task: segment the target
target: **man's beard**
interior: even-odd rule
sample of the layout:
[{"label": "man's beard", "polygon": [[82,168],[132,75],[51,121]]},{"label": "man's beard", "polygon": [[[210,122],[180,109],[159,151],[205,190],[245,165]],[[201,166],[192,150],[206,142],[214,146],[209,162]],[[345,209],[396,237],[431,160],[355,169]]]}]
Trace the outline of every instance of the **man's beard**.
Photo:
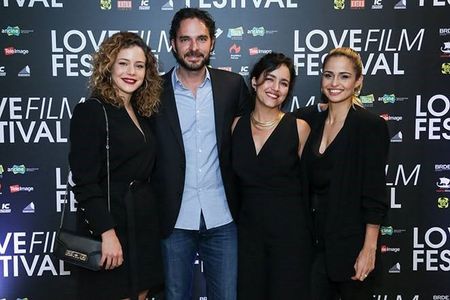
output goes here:
[{"label": "man's beard", "polygon": [[[178,53],[179,52],[173,52],[175,58],[178,64],[186,69],[190,71],[197,71],[201,70],[204,66],[209,65],[210,57],[209,53],[205,56],[199,52],[191,51],[189,51],[189,52],[185,54],[183,58],[182,59]],[[190,56],[201,56],[202,58],[200,62],[195,64],[190,63],[185,60],[184,59]]]}]

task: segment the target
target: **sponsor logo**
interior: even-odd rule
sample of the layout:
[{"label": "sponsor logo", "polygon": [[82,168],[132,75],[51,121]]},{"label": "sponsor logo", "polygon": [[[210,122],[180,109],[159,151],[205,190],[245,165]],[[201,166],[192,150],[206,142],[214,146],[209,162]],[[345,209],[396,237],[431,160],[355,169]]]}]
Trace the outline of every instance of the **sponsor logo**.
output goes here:
[{"label": "sponsor logo", "polygon": [[448,295],[433,295],[433,298],[431,299],[436,300],[450,300],[450,296]]},{"label": "sponsor logo", "polygon": [[389,269],[388,273],[400,273],[401,266],[400,268],[400,263],[397,263]]},{"label": "sponsor logo", "polygon": [[232,72],[232,67],[228,66],[221,66],[223,67],[219,67],[217,68],[223,70],[227,71]]},{"label": "sponsor logo", "polygon": [[241,50],[241,47],[236,44],[233,44],[229,49],[229,53],[231,54],[230,58],[233,59],[238,59],[242,56],[239,54]]},{"label": "sponsor logo", "polygon": [[396,247],[396,248],[389,247],[386,245],[381,245],[381,253],[393,252],[395,253],[400,252],[400,248]]},{"label": "sponsor logo", "polygon": [[227,37],[231,39],[234,39],[241,40],[244,33],[244,30],[242,26],[234,28],[229,28],[228,30]]},{"label": "sponsor logo", "polygon": [[132,1],[130,0],[118,0],[117,3],[117,8],[120,10],[128,10],[132,9]]},{"label": "sponsor logo", "polygon": [[440,188],[450,188],[450,179],[445,177],[440,177],[438,182],[436,182],[436,185]]},{"label": "sponsor logo", "polygon": [[11,185],[10,188],[10,193],[23,192],[30,192],[34,191],[34,187],[27,187],[21,186],[17,184],[15,185]]},{"label": "sponsor logo", "polygon": [[361,101],[364,107],[373,107],[373,103],[375,100],[375,98],[373,94],[368,94],[370,95],[360,95],[359,98]]},{"label": "sponsor logo", "polygon": [[334,9],[337,10],[343,10],[345,7],[345,0],[334,0]]},{"label": "sponsor logo", "polygon": [[3,203],[1,204],[0,213],[11,213],[10,203]]},{"label": "sponsor logo", "polygon": [[406,5],[406,0],[401,0],[399,1],[395,4],[394,9],[406,9],[407,3]]},{"label": "sponsor logo", "polygon": [[5,66],[0,66],[0,77],[6,76],[6,70]]},{"label": "sponsor logo", "polygon": [[18,36],[22,34],[26,34],[34,32],[34,30],[24,29],[20,29],[20,27],[18,26],[7,26],[7,28],[1,30],[1,33],[6,34],[9,36]]},{"label": "sponsor logo", "polygon": [[111,0],[100,0],[100,8],[103,10],[111,10],[112,7]]},{"label": "sponsor logo", "polygon": [[161,10],[162,10],[172,11],[174,9],[173,0],[170,0],[164,4],[161,8]]},{"label": "sponsor logo", "polygon": [[374,9],[381,9],[383,8],[382,1],[383,0],[374,0],[372,5],[371,8]]},{"label": "sponsor logo", "polygon": [[401,116],[394,116],[390,115],[387,113],[382,113],[384,114],[380,114],[380,118],[381,117],[387,121],[400,121],[404,118]]},{"label": "sponsor logo", "polygon": [[26,168],[25,165],[21,164],[23,165],[14,165],[10,168],[7,169],[8,172],[12,172],[14,174],[25,174],[27,172],[33,172],[39,170],[39,168]]},{"label": "sponsor logo", "polygon": [[260,27],[254,27],[246,32],[248,33],[246,34],[250,34],[255,37],[260,36],[262,37],[267,34],[273,34],[279,31],[275,30],[267,30],[263,27],[262,26]]},{"label": "sponsor logo", "polygon": [[224,31],[220,28],[217,28],[215,34],[215,38],[217,39],[223,32]]},{"label": "sponsor logo", "polygon": [[439,197],[437,200],[437,204],[438,208],[445,209],[449,207],[449,198],[447,197]]},{"label": "sponsor logo", "polygon": [[380,229],[380,234],[383,236],[392,236],[394,234],[400,234],[405,232],[407,230],[403,229],[395,229],[391,226],[381,226]]},{"label": "sponsor logo", "polygon": [[391,138],[390,142],[402,142],[403,138],[403,135],[401,131],[398,132],[398,133]]},{"label": "sponsor logo", "polygon": [[3,165],[0,165],[0,174],[1,176],[4,172],[4,170]]},{"label": "sponsor logo", "polygon": [[350,8],[353,9],[363,9],[365,6],[365,0],[351,0],[350,3]]},{"label": "sponsor logo", "polygon": [[18,77],[30,77],[31,73],[30,67],[28,65],[26,66],[18,73]]},{"label": "sponsor logo", "polygon": [[441,73],[445,75],[450,75],[450,63],[442,63],[441,68]]},{"label": "sponsor logo", "polygon": [[35,206],[33,202],[30,202],[22,211],[22,213],[34,213],[35,211]]},{"label": "sponsor logo", "polygon": [[249,74],[249,67],[247,66],[241,66],[241,68],[239,72],[240,75],[243,76],[248,76]]},{"label": "sponsor logo", "polygon": [[260,49],[257,47],[253,47],[249,49],[249,55],[253,56],[256,55],[261,54],[265,54],[272,53],[272,50],[270,49]]},{"label": "sponsor logo", "polygon": [[378,101],[382,101],[384,103],[395,103],[396,99],[395,94],[384,94],[383,96],[378,98]]},{"label": "sponsor logo", "polygon": [[5,56],[10,56],[16,54],[20,54],[25,55],[29,54],[29,50],[27,49],[16,49],[13,47],[6,47],[8,48],[4,48],[4,52]]},{"label": "sponsor logo", "polygon": [[443,171],[450,171],[450,164],[435,164],[435,170],[436,172]]},{"label": "sponsor logo", "polygon": [[437,183],[436,181],[436,185],[440,188],[450,188],[450,179],[445,177],[441,177]]},{"label": "sponsor logo", "polygon": [[450,42],[446,41],[448,42],[443,42],[443,44],[440,49],[442,53],[441,56],[442,57],[450,57]]},{"label": "sponsor logo", "polygon": [[140,1],[139,10],[150,10],[150,7],[149,0],[142,0]]},{"label": "sponsor logo", "polygon": [[439,31],[439,35],[442,36],[450,35],[450,28],[440,28]]},{"label": "sponsor logo", "polygon": [[394,231],[392,226],[382,226],[381,225],[380,230],[381,235],[387,235],[391,236],[393,234],[393,230]]}]

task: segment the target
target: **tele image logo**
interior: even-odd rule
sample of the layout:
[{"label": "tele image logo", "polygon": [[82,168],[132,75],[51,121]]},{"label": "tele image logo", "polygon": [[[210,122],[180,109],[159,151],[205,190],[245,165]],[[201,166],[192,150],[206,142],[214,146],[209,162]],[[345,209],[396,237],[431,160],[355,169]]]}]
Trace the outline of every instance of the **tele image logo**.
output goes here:
[{"label": "tele image logo", "polygon": [[394,247],[396,248],[389,247],[386,245],[381,245],[381,249],[380,247],[381,253],[393,252],[395,253],[400,252],[400,248],[398,247]]}]

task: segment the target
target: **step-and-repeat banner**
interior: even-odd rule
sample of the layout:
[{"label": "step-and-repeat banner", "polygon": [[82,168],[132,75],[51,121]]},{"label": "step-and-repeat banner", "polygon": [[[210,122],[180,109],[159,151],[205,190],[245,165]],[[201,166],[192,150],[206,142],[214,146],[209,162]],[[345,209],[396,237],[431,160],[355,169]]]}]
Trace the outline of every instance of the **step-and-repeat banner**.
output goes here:
[{"label": "step-and-repeat banner", "polygon": [[[291,110],[320,101],[321,60],[330,49],[339,46],[349,46],[360,52],[364,63],[365,82],[361,98],[366,107],[388,121],[391,137],[391,150],[386,172],[391,207],[388,223],[381,228],[382,283],[372,300],[450,300],[450,210],[449,206],[450,182],[450,0],[336,0],[318,1],[296,0],[81,0],[0,0],[0,278],[0,299],[74,299],[74,280],[69,267],[51,256],[62,205],[68,166],[67,159],[69,122],[75,105],[87,97],[87,83],[93,53],[105,38],[118,31],[136,31],[151,47],[159,60],[161,73],[166,72],[174,65],[168,34],[171,18],[177,9],[188,6],[207,10],[217,20],[216,45],[211,61],[212,66],[239,73],[247,78],[252,65],[263,55],[272,51],[282,52],[293,58],[298,76],[292,99],[285,109]],[[205,299],[203,281],[197,280],[194,299]],[[76,203],[70,194],[70,210],[76,211]],[[202,267],[200,260],[197,266],[200,279]]]}]

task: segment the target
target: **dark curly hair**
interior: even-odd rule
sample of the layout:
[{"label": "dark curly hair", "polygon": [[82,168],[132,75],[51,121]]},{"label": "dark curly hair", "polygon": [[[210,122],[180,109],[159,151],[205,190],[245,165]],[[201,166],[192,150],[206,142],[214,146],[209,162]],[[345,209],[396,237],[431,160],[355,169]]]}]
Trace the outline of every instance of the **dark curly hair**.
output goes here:
[{"label": "dark curly hair", "polygon": [[143,84],[134,92],[131,100],[133,104],[137,109],[139,114],[143,116],[149,116],[156,112],[159,105],[159,99],[162,88],[162,81],[158,73],[157,66],[157,61],[150,49],[137,34],[129,32],[118,32],[103,41],[99,49],[93,56],[93,64],[92,74],[89,81],[89,86],[93,95],[101,97],[105,101],[115,106],[120,107],[124,105],[123,101],[118,94],[115,87],[111,84],[111,71],[118,54],[122,49],[137,46],[142,49],[146,57],[145,68],[145,76]]}]

